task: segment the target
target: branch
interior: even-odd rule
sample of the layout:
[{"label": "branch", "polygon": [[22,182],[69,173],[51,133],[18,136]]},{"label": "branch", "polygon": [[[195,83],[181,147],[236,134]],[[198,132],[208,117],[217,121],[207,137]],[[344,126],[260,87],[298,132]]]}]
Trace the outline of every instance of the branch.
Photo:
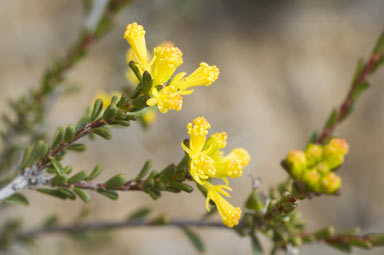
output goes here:
[{"label": "branch", "polygon": [[102,118],[92,122],[87,123],[84,127],[77,131],[73,139],[69,142],[62,141],[50,151],[50,153],[41,160],[30,167],[26,168],[22,174],[18,176],[9,183],[4,188],[0,189],[0,202],[11,195],[23,189],[32,187],[46,183],[50,177],[44,176],[44,170],[50,162],[51,158],[53,158],[59,153],[63,151],[70,145],[81,138],[91,133],[93,129],[106,125],[107,124]]},{"label": "branch", "polygon": [[3,150],[0,154],[0,172],[8,169],[17,158],[21,147],[17,145],[17,141],[20,136],[24,134],[29,134],[31,141],[37,140],[35,136],[39,137],[35,127],[43,122],[45,110],[49,100],[58,87],[62,84],[65,79],[65,73],[81,60],[85,57],[91,45],[95,42],[100,39],[110,30],[113,18],[123,6],[132,0],[96,0],[76,41],[64,57],[58,60],[48,67],[42,76],[39,88],[35,89],[31,89],[29,95],[10,102],[10,104],[16,115],[12,122],[9,117],[4,115],[8,126],[7,130],[2,133],[3,143]]},{"label": "branch", "polygon": [[22,239],[34,237],[44,234],[55,233],[71,233],[84,231],[105,230],[140,227],[200,227],[215,228],[230,229],[228,228],[220,222],[208,222],[200,220],[187,220],[181,219],[179,220],[172,220],[168,222],[161,224],[156,224],[156,222],[147,220],[143,221],[115,221],[97,222],[93,222],[85,224],[76,224],[64,226],[59,226],[45,227],[34,229],[16,234],[16,239]]},{"label": "branch", "polygon": [[337,126],[347,117],[352,110],[353,106],[358,95],[369,86],[368,80],[375,70],[379,62],[383,61],[384,56],[384,52],[379,54],[374,52],[370,57],[368,61],[362,67],[358,66],[357,72],[357,76],[353,80],[351,88],[348,92],[346,97],[337,110],[334,111],[329,118],[320,135],[315,142],[320,144],[324,142],[328,138],[332,135]]}]

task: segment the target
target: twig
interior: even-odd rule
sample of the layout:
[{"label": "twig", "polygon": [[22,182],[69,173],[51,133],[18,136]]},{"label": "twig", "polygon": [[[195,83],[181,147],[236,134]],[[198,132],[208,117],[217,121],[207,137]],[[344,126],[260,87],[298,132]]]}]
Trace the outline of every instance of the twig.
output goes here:
[{"label": "twig", "polygon": [[23,174],[19,175],[8,184],[4,188],[0,189],[0,202],[11,195],[23,189],[28,188],[47,183],[51,177],[44,176],[45,169],[49,163],[51,158],[55,157],[58,153],[63,151],[70,145],[81,138],[91,133],[93,129],[107,125],[102,118],[87,124],[81,129],[77,131],[72,141],[68,142],[63,141],[51,150],[49,154],[40,161],[36,163],[32,166],[25,169]]},{"label": "twig", "polygon": [[23,104],[23,110],[17,110],[15,120],[8,127],[6,131],[2,134],[3,138],[3,150],[0,154],[0,172],[4,171],[10,167],[16,154],[20,151],[16,141],[20,135],[29,133],[33,133],[35,125],[43,122],[44,112],[48,99],[56,89],[65,79],[65,73],[77,63],[85,56],[91,45],[99,39],[109,31],[110,26],[105,26],[121,8],[132,0],[96,0],[94,5],[76,41],[64,57],[47,68],[42,76],[39,88],[30,91],[30,96],[21,98],[15,101],[14,104]]},{"label": "twig", "polygon": [[346,97],[338,109],[336,118],[333,122],[329,127],[325,126],[322,131],[319,137],[317,138],[316,143],[322,144],[324,141],[332,135],[337,126],[342,122],[351,110],[354,102],[352,97],[354,92],[359,86],[363,86],[363,84],[367,82],[370,75],[376,64],[383,56],[383,55],[372,54],[369,59],[364,66],[362,70],[353,82],[353,83]]},{"label": "twig", "polygon": [[164,224],[156,224],[150,221],[117,221],[99,222],[95,222],[84,224],[77,224],[64,226],[60,226],[44,227],[31,230],[23,232],[16,234],[16,239],[22,239],[34,237],[44,234],[55,233],[71,233],[84,231],[105,230],[117,229],[139,227],[183,227],[187,226],[192,227],[200,227],[219,228],[231,230],[220,222],[210,222],[199,220],[172,220]]},{"label": "twig", "polygon": [[[44,185],[50,185],[54,187],[58,186],[67,188],[76,187],[82,189],[91,190],[95,191],[99,189],[106,189],[105,182],[96,182],[82,181],[78,183],[74,184],[55,185],[50,181],[46,182],[48,183],[44,183]],[[131,180],[129,181],[128,181],[123,185],[119,187],[111,188],[107,188],[111,190],[124,191],[143,191],[143,182],[141,181],[138,182]]]}]

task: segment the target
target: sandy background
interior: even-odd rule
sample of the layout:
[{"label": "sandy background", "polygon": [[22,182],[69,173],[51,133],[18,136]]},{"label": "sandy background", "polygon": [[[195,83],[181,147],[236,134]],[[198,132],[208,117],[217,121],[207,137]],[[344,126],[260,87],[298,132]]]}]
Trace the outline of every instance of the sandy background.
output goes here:
[{"label": "sandy background", "polygon": [[[127,129],[114,130],[115,139],[111,142],[100,140],[87,142],[89,149],[84,154],[69,154],[65,162],[71,162],[77,170],[90,169],[98,162],[107,169],[99,179],[104,179],[119,171],[132,178],[146,159],[151,158],[158,169],[181,158],[183,154],[180,143],[186,136],[185,125],[196,116],[204,115],[212,125],[211,132],[226,131],[229,137],[227,149],[240,146],[249,150],[252,160],[243,177],[230,182],[234,190],[231,202],[240,206],[251,188],[248,174],[262,178],[262,189],[267,190],[268,186],[284,179],[287,175],[279,166],[280,160],[290,148],[302,148],[310,132],[321,127],[332,107],[337,106],[346,95],[358,57],[368,56],[384,25],[384,3],[380,0],[352,1],[210,1],[148,0],[136,2],[121,12],[112,33],[92,47],[89,57],[68,74],[68,82],[80,84],[83,90],[75,95],[59,98],[49,113],[46,125],[51,135],[57,126],[77,121],[98,89],[119,89],[127,85],[124,75],[127,44],[121,37],[126,24],[135,21],[145,25],[148,45],[152,47],[164,40],[172,40],[184,52],[184,64],[179,70],[190,72],[202,61],[217,65],[221,72],[219,80],[212,87],[197,89],[194,94],[185,98],[182,112],[172,112],[159,116],[155,124],[145,132],[136,124]],[[373,86],[361,99],[353,115],[336,132],[350,142],[351,150],[340,173],[343,179],[342,198],[326,197],[300,203],[300,208],[310,230],[330,223],[342,231],[358,225],[366,232],[384,230],[384,201],[383,197],[384,159],[382,150],[384,117],[384,73],[381,69],[372,79]],[[0,111],[6,111],[6,98],[15,98],[28,88],[36,86],[43,71],[55,55],[63,54],[75,38],[84,19],[79,0],[36,1],[4,0],[0,2]],[[196,254],[178,229],[139,229],[113,232],[114,242],[89,250],[66,239],[52,236],[42,238],[32,254]],[[204,212],[204,201],[199,192],[181,195],[167,194],[155,203],[144,193],[123,193],[118,203],[92,193],[94,211],[90,219],[122,219],[138,206],[149,205],[158,213],[166,213],[172,217],[193,219]],[[30,192],[29,197],[32,205],[28,207],[14,207],[2,210],[1,222],[11,216],[23,217],[26,226],[33,227],[53,212],[60,215],[62,222],[70,222],[80,211],[83,202],[61,201]],[[251,254],[249,241],[229,231],[207,229],[198,231],[206,241],[207,254]],[[301,254],[341,254],[322,245],[304,247]],[[383,249],[371,252],[355,250],[353,254],[383,254]]]}]

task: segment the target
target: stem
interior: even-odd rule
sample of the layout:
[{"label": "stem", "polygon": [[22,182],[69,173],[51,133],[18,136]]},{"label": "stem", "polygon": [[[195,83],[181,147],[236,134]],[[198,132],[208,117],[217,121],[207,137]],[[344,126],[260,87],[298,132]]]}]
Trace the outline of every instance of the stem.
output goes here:
[{"label": "stem", "polygon": [[127,228],[140,227],[183,227],[187,226],[194,227],[200,227],[219,228],[231,230],[220,222],[208,222],[200,220],[186,220],[182,219],[180,220],[172,220],[165,224],[159,225],[160,224],[155,224],[150,221],[117,221],[95,222],[84,224],[75,224],[64,226],[59,226],[45,227],[34,229],[16,234],[16,239],[22,239],[34,237],[44,234],[55,233],[72,233],[82,231],[106,230]]},{"label": "stem", "polygon": [[[54,187],[58,186],[67,188],[76,187],[82,189],[92,190],[95,191],[99,189],[106,189],[105,184],[105,182],[94,182],[82,181],[78,183],[74,184],[55,185],[50,182],[50,181],[46,184],[50,185]],[[130,180],[123,185],[119,187],[115,188],[107,188],[111,190],[124,191],[143,191],[143,182],[140,182],[142,181],[137,182]]]},{"label": "stem", "polygon": [[44,176],[44,170],[49,163],[51,158],[56,156],[60,152],[66,149],[70,145],[81,138],[91,133],[94,128],[102,127],[106,124],[102,118],[92,122],[88,123],[81,129],[77,131],[72,141],[68,142],[63,141],[51,150],[49,154],[40,161],[36,163],[31,167],[25,169],[23,174],[19,175],[8,184],[4,188],[0,189],[0,202],[15,193],[21,190],[26,188],[30,188],[38,185],[47,183],[51,178]]},{"label": "stem", "polygon": [[0,154],[0,172],[10,168],[13,163],[18,157],[17,156],[23,146],[19,146],[16,142],[20,136],[28,134],[33,143],[36,135],[36,126],[43,122],[45,109],[47,109],[47,105],[50,98],[65,79],[65,73],[81,60],[85,57],[91,45],[106,34],[110,30],[111,26],[104,27],[107,22],[111,23],[112,19],[124,5],[131,0],[96,0],[91,11],[88,16],[84,25],[80,32],[76,41],[64,57],[60,59],[47,68],[42,76],[39,88],[30,91],[29,95],[14,101],[14,105],[23,105],[22,109],[15,110],[16,116],[15,121],[9,124],[7,129],[3,134],[3,150]]},{"label": "stem", "polygon": [[332,135],[337,126],[346,118],[352,107],[354,102],[352,98],[354,91],[360,86],[364,83],[368,81],[368,79],[373,72],[372,72],[375,65],[380,59],[383,55],[372,54],[369,59],[364,66],[362,70],[354,81],[346,97],[338,109],[337,116],[334,122],[328,127],[324,127],[320,135],[316,141],[316,143],[320,144],[324,142],[328,138]]}]

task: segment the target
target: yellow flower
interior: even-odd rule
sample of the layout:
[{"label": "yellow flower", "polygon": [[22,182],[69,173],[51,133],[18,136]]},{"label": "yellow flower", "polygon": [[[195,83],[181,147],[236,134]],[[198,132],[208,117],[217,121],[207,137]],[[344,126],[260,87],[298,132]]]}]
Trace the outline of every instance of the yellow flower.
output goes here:
[{"label": "yellow flower", "polygon": [[[166,84],[174,74],[176,70],[183,62],[182,54],[181,50],[169,42],[163,43],[155,48],[153,58],[149,62],[149,54],[146,47],[145,32],[143,26],[135,23],[128,24],[124,36],[132,48],[127,53],[127,62],[134,61],[141,75],[145,70],[150,73],[153,79],[153,84],[149,94],[152,97],[147,101],[147,105],[152,106],[157,105],[161,113],[165,113],[169,110],[173,110],[180,111],[182,107],[182,96],[191,94],[193,90],[188,88],[204,85],[208,86],[218,79],[219,74],[219,70],[215,65],[211,66],[204,62],[201,62],[199,67],[190,75],[186,77],[186,73],[182,72],[174,76],[167,87]],[[129,68],[126,72],[126,77],[132,84],[136,85],[140,82]],[[161,88],[157,87],[162,84]]]},{"label": "yellow flower", "polygon": [[216,133],[207,139],[206,136],[210,127],[210,125],[204,117],[198,117],[192,123],[188,123],[187,128],[189,136],[190,134],[189,147],[182,143],[182,147],[188,154],[191,160],[190,167],[190,174],[198,184],[204,184],[206,180],[212,177],[224,179],[226,182],[226,177],[235,178],[241,176],[244,168],[248,165],[250,158],[249,154],[245,149],[239,148],[235,149],[230,153],[226,155],[221,150],[226,146],[227,134],[224,132],[220,133]]},{"label": "yellow flower", "polygon": [[148,66],[148,60],[146,44],[145,37],[145,31],[142,25],[138,25],[135,21],[134,23],[128,24],[126,28],[126,30],[124,34],[124,38],[125,38],[132,48],[134,53],[134,58],[136,58],[137,59],[137,63],[139,67],[145,70],[147,70]]},{"label": "yellow flower", "polygon": [[250,157],[247,151],[241,148],[237,148],[237,149],[232,150],[232,152],[225,156],[221,158],[219,157],[215,166],[217,170],[217,173],[215,177],[219,177],[222,178],[227,176],[231,178],[241,177],[243,170],[248,164],[250,160]]},{"label": "yellow flower", "polygon": [[[224,152],[220,150],[226,147],[227,141],[227,134],[224,132],[212,134],[207,140],[208,130],[211,126],[204,117],[194,118],[193,123],[187,123],[187,130],[190,137],[188,146],[183,142],[181,145],[190,158],[189,165],[189,172],[196,183],[204,186],[207,190],[206,207],[209,212],[209,203],[210,199],[214,202],[222,218],[224,225],[232,227],[238,224],[241,212],[240,208],[234,207],[223,198],[222,195],[229,197],[229,194],[223,189],[232,190],[228,185],[227,177],[233,178],[241,176],[244,168],[250,162],[250,157],[248,153],[245,149],[239,148],[233,150],[228,155],[224,155]],[[226,185],[214,185],[209,182],[210,178],[220,178],[225,181]]]},{"label": "yellow flower", "polygon": [[229,198],[229,194],[223,189],[231,190],[231,188],[226,185],[213,185],[208,182],[203,185],[207,190],[206,207],[209,212],[210,210],[209,205],[209,201],[212,200],[215,204],[221,216],[224,225],[231,228],[238,224],[240,218],[241,212],[241,208],[233,206],[226,200],[220,195],[223,195]]},{"label": "yellow flower", "polygon": [[191,87],[200,86],[204,85],[207,86],[211,85],[212,83],[218,79],[219,74],[219,70],[215,65],[211,66],[204,62],[201,62],[199,67],[190,75],[185,78],[185,79],[177,81],[177,85],[172,80],[171,85],[173,85],[177,87],[181,90],[185,90]]},{"label": "yellow flower", "polygon": [[183,63],[182,53],[180,49],[174,46],[170,43],[166,43],[160,46],[159,46],[154,49],[154,57],[152,61],[151,70],[151,74],[153,79],[153,83],[155,86],[167,82],[171,77],[179,66]]},{"label": "yellow flower", "polygon": [[101,99],[103,103],[103,109],[105,109],[111,102],[113,96],[117,96],[119,98],[121,97],[122,93],[117,91],[112,91],[108,93],[104,91],[98,91],[93,101],[95,101],[97,99]]},{"label": "yellow flower", "polygon": [[173,110],[180,111],[182,107],[182,98],[180,94],[172,87],[167,86],[169,87],[165,87],[159,92],[156,88],[152,88],[151,93],[152,91],[152,97],[146,101],[148,106],[153,106],[157,105],[161,113],[165,113],[169,110]]}]

